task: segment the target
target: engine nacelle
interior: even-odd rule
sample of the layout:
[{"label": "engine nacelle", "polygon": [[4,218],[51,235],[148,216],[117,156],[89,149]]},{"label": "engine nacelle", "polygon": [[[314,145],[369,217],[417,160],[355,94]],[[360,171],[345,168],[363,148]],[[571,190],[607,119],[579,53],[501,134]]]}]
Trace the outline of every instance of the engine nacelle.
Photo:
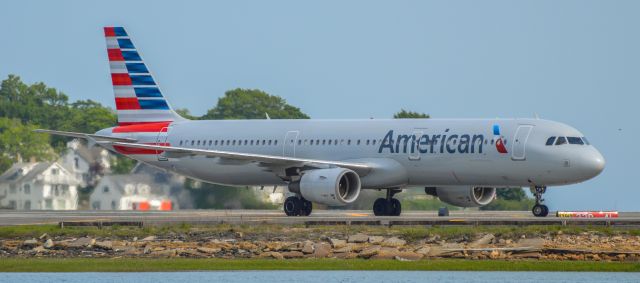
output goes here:
[{"label": "engine nacelle", "polygon": [[459,186],[448,186],[444,187],[426,187],[424,192],[430,195],[436,196],[443,202],[453,205],[463,207],[478,207],[486,205],[495,199],[496,193],[496,188],[490,187],[481,187]]},{"label": "engine nacelle", "polygon": [[359,197],[361,186],[360,178],[357,173],[351,170],[343,168],[331,168],[329,169],[318,169],[305,171],[300,180],[296,182],[289,184],[289,190],[293,192],[299,193],[306,199],[313,202],[325,204],[331,206],[343,206],[353,202]]}]

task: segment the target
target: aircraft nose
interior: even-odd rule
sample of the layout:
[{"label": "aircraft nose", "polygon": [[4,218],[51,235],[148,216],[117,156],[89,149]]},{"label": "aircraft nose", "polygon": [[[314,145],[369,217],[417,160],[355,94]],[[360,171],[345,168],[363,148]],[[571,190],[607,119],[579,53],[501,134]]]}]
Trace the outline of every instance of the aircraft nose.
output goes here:
[{"label": "aircraft nose", "polygon": [[594,177],[601,173],[604,170],[605,166],[605,160],[601,153],[598,151],[594,149],[589,155],[586,159],[584,164],[585,168],[589,172],[592,177]]}]

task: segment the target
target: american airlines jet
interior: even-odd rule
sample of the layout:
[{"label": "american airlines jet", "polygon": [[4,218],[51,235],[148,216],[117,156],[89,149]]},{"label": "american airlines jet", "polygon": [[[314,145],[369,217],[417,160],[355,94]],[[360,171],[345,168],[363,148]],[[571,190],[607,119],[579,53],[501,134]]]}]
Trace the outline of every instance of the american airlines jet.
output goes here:
[{"label": "american airlines jet", "polygon": [[342,206],[355,202],[362,190],[386,190],[386,198],[378,198],[372,206],[376,216],[399,216],[402,204],[393,196],[407,187],[425,187],[425,192],[449,204],[464,207],[485,206],[495,199],[496,187],[531,187],[537,201],[531,212],[536,216],[546,216],[549,212],[542,199],[547,187],[578,183],[593,178],[605,168],[604,157],[587,140],[581,132],[567,125],[553,121],[536,119],[385,119],[339,120],[187,120],[173,111],[123,27],[105,27],[105,33],[118,121],[118,126],[100,130],[96,134],[40,130],[47,133],[84,139],[139,161],[206,182],[239,186],[286,186],[292,195],[283,204],[287,216],[309,216],[312,211],[312,202],[334,206]]}]

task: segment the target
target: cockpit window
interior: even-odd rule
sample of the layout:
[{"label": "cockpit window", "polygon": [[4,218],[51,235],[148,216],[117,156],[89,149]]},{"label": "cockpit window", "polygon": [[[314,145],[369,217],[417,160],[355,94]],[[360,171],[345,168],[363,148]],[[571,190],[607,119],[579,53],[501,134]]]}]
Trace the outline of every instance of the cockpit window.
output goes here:
[{"label": "cockpit window", "polygon": [[553,145],[554,142],[556,138],[555,136],[548,138],[547,142],[546,140],[546,145],[548,146]]},{"label": "cockpit window", "polygon": [[566,138],[564,137],[558,137],[558,139],[556,141],[555,145],[559,145],[566,144],[567,142]]},{"label": "cockpit window", "polygon": [[570,145],[571,144],[584,145],[584,144],[583,140],[579,137],[567,137],[567,139]]},{"label": "cockpit window", "polygon": [[586,145],[590,145],[590,143],[587,139],[586,137],[582,137],[582,139]]}]

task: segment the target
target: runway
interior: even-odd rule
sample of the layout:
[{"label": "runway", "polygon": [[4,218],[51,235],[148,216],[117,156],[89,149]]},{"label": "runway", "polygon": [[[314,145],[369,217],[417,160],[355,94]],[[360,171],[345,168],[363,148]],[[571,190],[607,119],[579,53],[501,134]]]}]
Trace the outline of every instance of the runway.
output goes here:
[{"label": "runway", "polygon": [[619,218],[560,218],[552,216],[542,218],[534,217],[527,211],[452,211],[448,217],[438,217],[436,211],[408,211],[397,217],[376,217],[369,211],[321,210],[314,211],[310,217],[287,217],[281,210],[188,210],[166,211],[12,211],[0,211],[0,226],[39,224],[52,224],[82,222],[106,223],[117,222],[138,222],[142,225],[157,225],[183,223],[196,224],[272,224],[295,225],[418,225],[426,226],[433,225],[579,225],[640,227],[640,212],[621,212]]}]

